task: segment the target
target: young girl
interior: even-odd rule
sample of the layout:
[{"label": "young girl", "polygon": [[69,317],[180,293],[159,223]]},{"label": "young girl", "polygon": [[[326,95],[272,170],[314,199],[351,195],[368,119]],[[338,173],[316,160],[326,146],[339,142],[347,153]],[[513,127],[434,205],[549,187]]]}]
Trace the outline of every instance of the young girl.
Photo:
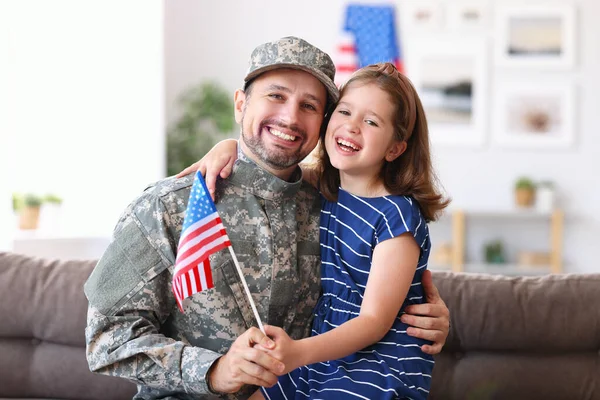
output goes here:
[{"label": "young girl", "polygon": [[[436,190],[430,157],[427,124],[422,106],[412,83],[390,63],[380,63],[357,70],[342,88],[339,102],[329,118],[326,132],[322,133],[318,159],[317,186],[322,194],[320,237],[323,293],[315,310],[311,337],[294,342],[279,328],[266,326],[266,333],[275,340],[276,348],[268,351],[284,362],[287,372],[274,387],[260,389],[266,399],[293,398],[426,399],[430,386],[434,359],[420,349],[426,341],[408,336],[400,317],[406,306],[425,302],[421,279],[429,261],[430,241],[427,223],[436,219],[438,214],[448,203]],[[261,398],[259,391],[253,397]]]}]

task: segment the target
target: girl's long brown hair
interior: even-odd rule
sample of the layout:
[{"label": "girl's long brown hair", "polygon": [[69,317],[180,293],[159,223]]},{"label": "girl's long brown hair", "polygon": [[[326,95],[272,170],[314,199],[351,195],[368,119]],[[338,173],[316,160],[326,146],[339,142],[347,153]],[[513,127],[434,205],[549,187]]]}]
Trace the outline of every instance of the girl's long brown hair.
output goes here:
[{"label": "girl's long brown hair", "polygon": [[[385,187],[391,194],[412,196],[420,205],[421,212],[427,222],[435,221],[443,209],[449,204],[450,200],[443,197],[437,186],[438,182],[431,163],[428,129],[424,110],[417,93],[409,79],[398,71],[392,63],[380,63],[367,66],[356,71],[341,89],[340,100],[348,88],[354,85],[374,84],[389,95],[395,110],[394,127],[397,141],[407,141],[407,150],[392,162],[385,161],[380,173],[380,177]],[[318,152],[320,179],[318,185],[319,189],[328,200],[336,202],[340,183],[339,171],[332,166],[324,145],[325,132],[331,113],[329,114],[320,133],[321,141]]]}]

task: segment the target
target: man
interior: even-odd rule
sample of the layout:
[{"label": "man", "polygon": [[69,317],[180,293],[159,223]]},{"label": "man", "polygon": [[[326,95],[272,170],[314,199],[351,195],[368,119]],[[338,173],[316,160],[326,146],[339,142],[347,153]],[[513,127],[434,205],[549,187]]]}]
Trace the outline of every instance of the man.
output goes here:
[{"label": "man", "polygon": [[[268,348],[276,345],[256,328],[248,328],[256,324],[229,253],[224,250],[210,257],[215,287],[192,296],[183,302],[184,314],[179,311],[171,289],[173,266],[193,175],[181,179],[167,178],[150,187],[128,207],[115,228],[113,240],[85,285],[89,306],[86,333],[88,363],[92,371],[126,378],[138,383],[137,399],[183,399],[220,397],[244,398],[256,389],[253,385],[272,386],[283,369],[282,363],[254,347],[258,343]],[[245,79],[245,89],[235,92],[235,115],[242,128],[239,158],[230,177],[217,183],[217,207],[252,293],[261,319],[268,324],[282,327],[293,339],[309,335],[312,311],[320,293],[319,198],[315,190],[303,181],[297,164],[316,147],[324,114],[339,96],[333,81],[335,69],[329,56],[301,39],[289,37],[257,47],[252,54],[249,72]],[[437,342],[433,352],[439,352],[448,332],[448,311],[433,286],[432,304],[418,305],[415,313],[423,316],[405,315],[406,322],[426,329],[417,329],[415,334]]]}]

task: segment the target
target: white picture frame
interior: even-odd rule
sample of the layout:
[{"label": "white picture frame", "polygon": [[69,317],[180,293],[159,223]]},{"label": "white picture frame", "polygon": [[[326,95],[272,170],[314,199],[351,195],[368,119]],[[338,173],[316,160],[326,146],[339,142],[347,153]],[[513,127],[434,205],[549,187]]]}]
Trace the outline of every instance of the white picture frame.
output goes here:
[{"label": "white picture frame", "polygon": [[575,107],[576,96],[573,84],[559,81],[550,82],[546,80],[537,82],[531,81],[504,82],[494,91],[493,131],[492,135],[494,144],[504,147],[536,149],[550,149],[569,148],[574,144],[576,135],[575,116]]},{"label": "white picture frame", "polygon": [[453,1],[448,4],[446,12],[447,18],[447,24],[449,29],[459,31],[469,31],[478,30],[482,31],[487,29],[490,19],[490,10],[487,3],[479,1]]},{"label": "white picture frame", "polygon": [[576,51],[576,10],[574,4],[549,4],[551,5],[509,6],[500,7],[496,12],[496,22],[495,33],[496,39],[495,54],[497,65],[508,67],[529,67],[549,69],[566,69],[571,68],[575,65]]},{"label": "white picture frame", "polygon": [[487,87],[487,48],[485,39],[466,38],[460,41],[448,38],[416,42],[411,46],[407,62],[407,75],[414,84],[425,110],[432,145],[448,147],[481,147],[486,143]]},{"label": "white picture frame", "polygon": [[403,25],[406,31],[419,31],[420,33],[437,32],[442,29],[444,22],[444,12],[441,2],[434,0],[421,0],[415,1],[411,0],[403,3],[401,14]]}]

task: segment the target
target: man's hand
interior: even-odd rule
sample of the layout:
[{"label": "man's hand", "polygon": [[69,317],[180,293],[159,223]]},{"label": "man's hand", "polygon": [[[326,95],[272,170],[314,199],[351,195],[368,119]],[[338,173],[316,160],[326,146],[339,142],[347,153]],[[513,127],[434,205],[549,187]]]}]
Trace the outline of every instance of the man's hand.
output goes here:
[{"label": "man's hand", "polygon": [[269,387],[273,386],[277,381],[278,376],[284,372],[284,364],[265,352],[255,348],[255,344],[267,349],[273,349],[276,345],[258,329],[253,327],[237,338],[227,353],[218,360],[209,373],[208,379],[213,390],[222,393],[235,393],[245,384]]},{"label": "man's hand", "polygon": [[408,306],[405,310],[406,314],[402,315],[401,320],[405,323],[412,326],[407,329],[408,335],[432,341],[432,345],[422,345],[422,351],[433,356],[441,351],[449,333],[450,321],[449,311],[445,303],[441,298],[437,289],[432,280],[431,272],[427,270],[423,273],[422,284],[426,295],[427,303]]}]

